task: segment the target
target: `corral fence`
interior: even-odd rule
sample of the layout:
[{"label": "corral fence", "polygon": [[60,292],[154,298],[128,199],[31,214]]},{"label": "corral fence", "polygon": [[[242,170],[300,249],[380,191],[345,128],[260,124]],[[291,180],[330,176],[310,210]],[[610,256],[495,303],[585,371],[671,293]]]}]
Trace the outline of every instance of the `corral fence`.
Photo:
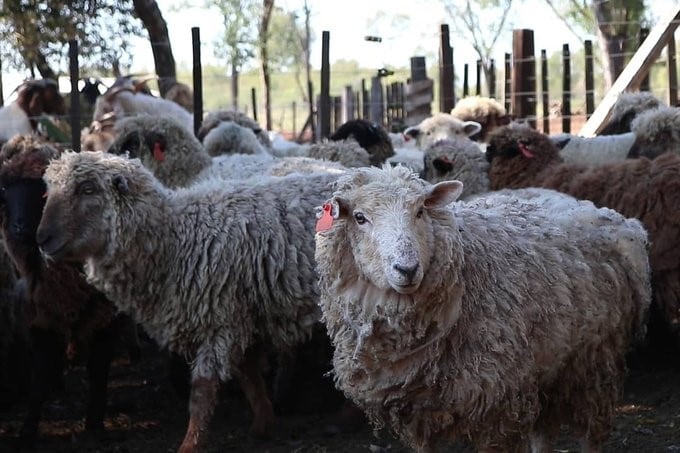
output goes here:
[{"label": "corral fence", "polygon": [[[557,103],[549,91],[548,55],[544,48],[536,56],[534,30],[521,29],[512,31],[512,53],[505,53],[502,70],[497,68],[495,62],[491,61],[491,82],[485,85],[481,60],[472,65],[464,64],[461,98],[473,94],[496,98],[514,118],[542,128],[545,133],[556,132],[576,132],[576,126],[581,126],[595,111],[594,57],[592,40],[584,40],[584,59],[579,61],[574,59],[569,44],[563,44],[560,76],[562,84]],[[457,101],[452,48],[449,41],[449,27],[441,24],[438,73],[437,81],[427,78],[425,57],[412,57],[410,63],[410,77],[404,82],[383,83],[384,75],[379,73],[368,81],[364,79],[353,85],[346,86],[340,95],[331,95],[323,83],[324,77],[330,78],[330,65],[322,58],[321,92],[316,99],[317,138],[327,137],[330,132],[346,121],[357,118],[369,119],[393,131],[399,131],[431,115],[435,89],[438,90],[438,112],[450,112]],[[667,101],[669,105],[678,105],[678,69],[674,31],[678,24],[678,17],[669,22],[670,30],[663,35],[663,42],[655,42],[656,59],[647,61],[638,70],[637,82],[627,84],[626,89],[650,90],[649,67],[659,60],[660,48],[666,47],[665,65],[667,72]],[[585,86],[575,87],[571,75],[576,65],[582,65]],[[639,38],[640,51],[647,39],[660,39],[651,35],[649,29],[643,29]],[[582,92],[584,109],[572,110],[577,92]],[[474,91],[470,89],[470,68],[476,68]],[[322,54],[328,54],[329,35],[325,31]],[[496,80],[502,81],[501,88],[497,93]]]}]

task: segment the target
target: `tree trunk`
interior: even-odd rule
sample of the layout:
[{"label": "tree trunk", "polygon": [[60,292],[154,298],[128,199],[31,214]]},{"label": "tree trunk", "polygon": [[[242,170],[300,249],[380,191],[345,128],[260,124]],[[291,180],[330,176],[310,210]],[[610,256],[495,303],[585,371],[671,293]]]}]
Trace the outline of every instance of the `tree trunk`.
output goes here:
[{"label": "tree trunk", "polygon": [[239,111],[238,102],[239,93],[238,84],[239,72],[236,65],[232,64],[231,79],[231,87],[232,103],[232,107],[235,111]]},{"label": "tree trunk", "polygon": [[268,29],[274,6],[274,0],[263,0],[263,9],[260,26],[259,35],[259,45],[261,65],[261,78],[263,90],[265,117],[265,126],[267,130],[272,130],[272,117],[271,110],[270,87],[270,77],[268,57]]},{"label": "tree trunk", "polygon": [[167,25],[155,0],[133,0],[133,4],[135,12],[144,25],[148,33],[153,54],[156,73],[159,78],[159,89],[161,96],[164,96],[168,89],[172,87],[176,82],[176,71],[175,62],[168,34]]},{"label": "tree trunk", "polygon": [[47,79],[51,79],[57,81],[58,77],[56,73],[52,69],[49,65],[44,54],[38,49],[37,49],[35,53],[36,58],[35,65],[42,78]]}]

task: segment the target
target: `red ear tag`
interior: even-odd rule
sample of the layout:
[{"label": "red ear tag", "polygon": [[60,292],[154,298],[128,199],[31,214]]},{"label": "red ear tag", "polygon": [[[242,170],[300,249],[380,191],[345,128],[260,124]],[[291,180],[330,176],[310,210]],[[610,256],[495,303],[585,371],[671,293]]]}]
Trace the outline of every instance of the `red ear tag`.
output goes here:
[{"label": "red ear tag", "polygon": [[316,227],[316,232],[321,232],[329,230],[332,226],[333,221],[332,210],[332,205],[329,203],[325,203],[322,207],[323,211],[321,217],[317,220]]},{"label": "red ear tag", "polygon": [[42,196],[42,198],[47,198],[48,196],[48,192],[46,191]]},{"label": "red ear tag", "polygon": [[160,162],[163,162],[165,158],[164,152],[160,143],[161,142],[155,142],[153,148],[153,155],[154,159]]},{"label": "red ear tag", "polygon": [[530,159],[535,157],[535,156],[532,151],[531,151],[527,148],[525,144],[521,143],[518,144],[520,150],[524,157],[528,158]]}]

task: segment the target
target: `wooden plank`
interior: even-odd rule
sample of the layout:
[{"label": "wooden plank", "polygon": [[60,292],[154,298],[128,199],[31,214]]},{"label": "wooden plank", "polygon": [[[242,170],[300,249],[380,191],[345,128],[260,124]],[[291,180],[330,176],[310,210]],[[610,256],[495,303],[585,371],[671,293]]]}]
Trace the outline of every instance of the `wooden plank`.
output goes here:
[{"label": "wooden plank", "polygon": [[668,44],[680,22],[680,5],[676,5],[675,9],[664,15],[665,19],[654,27],[647,38],[636,52],[599,105],[581,129],[580,136],[592,136],[598,133],[608,118],[615,103],[621,93],[632,88],[637,87],[648,72],[651,66],[659,56],[661,51]]},{"label": "wooden plank", "polygon": [[469,68],[468,63],[464,64],[464,70],[463,91],[463,97],[467,97],[469,94]]},{"label": "wooden plank", "polygon": [[504,106],[507,113],[510,114],[511,112],[511,94],[512,90],[511,85],[511,53],[505,53],[504,56]]}]

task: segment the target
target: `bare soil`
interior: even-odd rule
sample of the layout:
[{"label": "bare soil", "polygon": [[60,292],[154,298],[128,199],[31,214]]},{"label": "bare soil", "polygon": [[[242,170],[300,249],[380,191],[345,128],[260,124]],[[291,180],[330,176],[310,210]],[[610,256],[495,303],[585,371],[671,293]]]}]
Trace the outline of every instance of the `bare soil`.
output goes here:
[{"label": "bare soil", "polygon": [[[144,342],[142,359],[134,363],[123,360],[114,363],[109,384],[109,401],[106,434],[94,438],[83,432],[84,401],[87,391],[85,370],[78,366],[67,369],[64,391],[46,406],[40,429],[40,438],[32,451],[39,453],[82,452],[94,453],[115,452],[174,452],[181,442],[187,422],[187,400],[169,382],[167,357],[159,352],[151,342]],[[208,441],[207,452],[404,452],[409,451],[386,432],[374,433],[371,427],[359,417],[355,417],[356,426],[353,431],[333,434],[329,430],[343,401],[341,395],[333,391],[330,377],[308,380],[297,376],[291,399],[278,408],[280,427],[277,434],[268,439],[253,439],[247,434],[251,416],[243,397],[234,384],[225,384],[221,393],[221,401],[214,416]],[[677,349],[643,347],[629,356],[629,374],[623,400],[618,408],[615,427],[605,447],[605,452],[680,452],[680,355]],[[15,441],[25,410],[25,402],[21,399],[10,407],[0,410],[0,452],[18,452]],[[558,452],[577,451],[577,444],[565,437],[558,445]],[[448,451],[463,452],[471,451],[462,445]]]}]

